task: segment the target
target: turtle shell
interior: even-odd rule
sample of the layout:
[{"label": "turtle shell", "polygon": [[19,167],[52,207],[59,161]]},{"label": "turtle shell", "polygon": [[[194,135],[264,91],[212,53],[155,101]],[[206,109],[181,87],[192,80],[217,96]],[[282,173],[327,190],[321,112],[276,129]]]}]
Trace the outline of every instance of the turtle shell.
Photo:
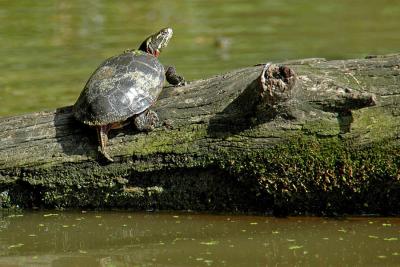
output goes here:
[{"label": "turtle shell", "polygon": [[162,89],[165,78],[163,65],[159,62],[157,58],[150,54],[137,50],[127,52],[105,60],[95,71],[89,79],[73,108],[73,113],[77,120],[89,125],[104,125],[125,120],[133,115],[140,114],[154,104]]}]

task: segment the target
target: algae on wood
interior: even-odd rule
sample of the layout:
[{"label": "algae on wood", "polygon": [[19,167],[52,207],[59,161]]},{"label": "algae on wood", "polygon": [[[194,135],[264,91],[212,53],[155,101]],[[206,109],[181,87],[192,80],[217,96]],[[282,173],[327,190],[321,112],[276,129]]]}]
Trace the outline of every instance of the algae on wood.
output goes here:
[{"label": "algae on wood", "polygon": [[96,131],[73,120],[70,107],[0,119],[0,201],[3,207],[17,205],[22,207],[72,208],[188,209],[197,210],[274,212],[278,214],[311,212],[319,214],[366,213],[400,214],[400,158],[399,154],[400,98],[400,55],[388,55],[363,59],[328,61],[321,59],[308,59],[281,63],[296,73],[297,81],[287,97],[273,104],[268,101],[260,101],[260,76],[263,66],[255,66],[236,70],[204,80],[194,81],[183,87],[166,87],[157,103],[152,109],[158,113],[161,123],[154,131],[147,133],[136,132],[132,126],[110,132],[109,151],[115,162],[107,164],[98,159]]}]

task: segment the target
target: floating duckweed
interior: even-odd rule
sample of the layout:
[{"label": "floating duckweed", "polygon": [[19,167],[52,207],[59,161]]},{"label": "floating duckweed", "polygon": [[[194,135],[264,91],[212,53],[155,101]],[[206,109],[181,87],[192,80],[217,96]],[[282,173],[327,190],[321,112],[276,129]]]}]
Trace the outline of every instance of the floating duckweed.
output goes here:
[{"label": "floating duckweed", "polygon": [[59,216],[59,214],[54,213],[50,213],[48,214],[44,214],[43,217],[50,217],[55,216]]},{"label": "floating duckweed", "polygon": [[213,262],[213,260],[204,260],[204,264],[205,262],[209,267]]},{"label": "floating duckweed", "polygon": [[216,245],[220,242],[216,241],[210,241],[208,242],[200,242],[201,245],[209,245],[207,246]]},{"label": "floating duckweed", "polygon": [[396,241],[399,239],[396,237],[393,237],[389,238],[384,238],[384,241]]},{"label": "floating duckweed", "polygon": [[304,246],[292,245],[294,246],[290,246],[289,249],[290,250],[294,250],[302,248]]},{"label": "floating duckweed", "polygon": [[25,245],[23,243],[19,243],[17,244],[8,246],[8,249],[19,248]]},{"label": "floating duckweed", "polygon": [[370,235],[367,237],[374,239],[378,239],[379,237],[378,236]]},{"label": "floating duckweed", "polygon": [[13,214],[6,217],[10,218],[21,217],[25,216],[22,214]]}]

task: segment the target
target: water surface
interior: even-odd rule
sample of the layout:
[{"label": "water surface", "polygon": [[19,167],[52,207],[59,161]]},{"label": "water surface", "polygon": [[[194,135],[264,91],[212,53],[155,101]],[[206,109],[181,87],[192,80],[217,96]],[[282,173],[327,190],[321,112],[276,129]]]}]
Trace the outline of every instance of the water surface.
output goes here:
[{"label": "water surface", "polygon": [[20,215],[11,215],[3,214],[0,220],[0,266],[227,266],[400,266],[400,218],[355,218],[333,219],[307,217],[279,218],[256,216],[241,216],[211,215],[184,213],[170,214],[154,213],[106,212],[73,212],[63,213],[27,212]]}]

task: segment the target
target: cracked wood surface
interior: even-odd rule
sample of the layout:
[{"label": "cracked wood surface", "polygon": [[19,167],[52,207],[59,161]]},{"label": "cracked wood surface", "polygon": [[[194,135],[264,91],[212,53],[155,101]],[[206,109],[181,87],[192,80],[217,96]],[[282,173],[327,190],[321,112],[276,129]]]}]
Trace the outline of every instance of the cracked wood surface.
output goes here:
[{"label": "cracked wood surface", "polygon": [[[327,61],[320,59],[307,59],[283,63],[293,69],[297,75],[297,83],[291,95],[291,99],[282,105],[275,117],[271,117],[270,109],[254,110],[258,80],[262,67],[258,66],[236,70],[204,80],[195,81],[184,87],[166,87],[153,109],[159,114],[162,124],[153,133],[138,133],[128,127],[121,131],[114,131],[110,136],[109,149],[113,157],[129,158],[138,153],[146,154],[157,153],[157,147],[152,138],[172,131],[175,138],[160,144],[160,151],[174,151],[174,145],[182,146],[181,142],[185,142],[188,151],[215,150],[219,145],[244,149],[257,148],[283,141],[285,137],[277,135],[275,129],[327,136],[337,135],[350,136],[358,135],[360,143],[372,142],[390,135],[397,136],[400,110],[398,106],[400,93],[399,84],[399,55],[390,55],[373,58],[351,60]],[[72,116],[70,106],[52,111],[46,111],[0,119],[0,168],[9,168],[23,166],[32,166],[91,160],[97,160],[97,141],[95,131],[75,121]],[[181,141],[179,131],[196,131],[196,128],[206,129],[207,133],[200,135],[198,140],[194,137]],[[123,149],[129,143],[143,146],[137,151]],[[390,124],[380,132],[380,119],[390,119]],[[375,106],[358,112],[351,112],[365,106]],[[358,118],[369,121],[365,124],[358,123]],[[146,142],[152,148],[146,152]],[[246,142],[246,148],[240,145]],[[228,136],[241,138],[227,138]]]}]

